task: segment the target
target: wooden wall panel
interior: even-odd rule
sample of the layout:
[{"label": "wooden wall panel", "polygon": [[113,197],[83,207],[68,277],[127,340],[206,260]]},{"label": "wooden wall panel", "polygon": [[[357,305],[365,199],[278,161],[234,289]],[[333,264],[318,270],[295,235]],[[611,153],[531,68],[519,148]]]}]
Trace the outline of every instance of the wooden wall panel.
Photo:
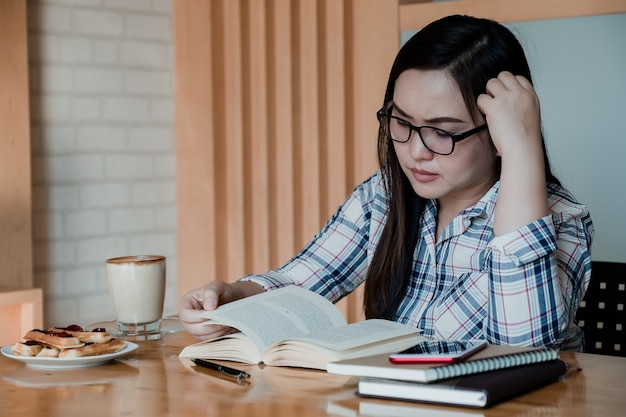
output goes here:
[{"label": "wooden wall panel", "polygon": [[32,259],[31,201],[30,142],[29,117],[26,12],[26,3],[21,0],[0,1],[0,193],[0,286],[23,288],[30,288],[33,284]]},{"label": "wooden wall panel", "polygon": [[414,4],[405,4],[401,6],[400,21],[400,30],[416,30],[430,22],[450,14],[465,14],[493,19],[500,22],[505,22],[563,18],[626,12],[626,0],[496,0],[457,0],[442,2],[418,2]]},{"label": "wooden wall panel", "polygon": [[40,327],[43,323],[43,295],[41,289],[33,288],[31,201],[31,182],[29,108],[27,33],[26,3],[22,0],[2,0],[0,4],[0,218],[0,318],[0,345],[8,344],[20,339],[27,330]]},{"label": "wooden wall panel", "polygon": [[[263,272],[285,262],[313,237],[356,185],[376,169],[376,112],[383,97],[387,74],[398,45],[397,4],[386,0],[370,0],[366,9],[357,7],[357,0],[174,0],[175,42],[179,290],[180,295],[215,278],[232,281],[248,273]],[[340,306],[352,320],[360,315],[360,300],[342,302]]]}]

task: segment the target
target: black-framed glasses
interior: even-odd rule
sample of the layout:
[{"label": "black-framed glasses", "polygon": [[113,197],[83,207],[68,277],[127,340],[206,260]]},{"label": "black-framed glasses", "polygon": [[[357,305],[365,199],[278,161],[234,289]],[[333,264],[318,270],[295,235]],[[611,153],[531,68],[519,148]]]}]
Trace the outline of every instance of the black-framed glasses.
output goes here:
[{"label": "black-framed glasses", "polygon": [[462,133],[453,133],[437,128],[429,126],[415,126],[403,119],[396,116],[391,116],[392,106],[392,101],[376,113],[383,133],[394,142],[405,143],[411,139],[413,132],[417,132],[424,146],[430,151],[436,154],[443,155],[450,155],[454,150],[455,144],[487,128],[487,124],[481,125]]}]

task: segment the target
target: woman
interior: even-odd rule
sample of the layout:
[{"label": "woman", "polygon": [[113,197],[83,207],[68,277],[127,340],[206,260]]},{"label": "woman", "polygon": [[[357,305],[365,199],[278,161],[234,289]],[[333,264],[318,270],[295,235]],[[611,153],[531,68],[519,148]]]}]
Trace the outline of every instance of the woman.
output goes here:
[{"label": "woman", "polygon": [[380,170],[358,186],[316,237],[297,256],[275,271],[246,277],[230,285],[217,280],[182,297],[178,315],[189,332],[201,341],[225,333],[228,329],[202,324],[201,312],[230,301],[287,285],[299,285],[321,294],[335,303],[365,281],[364,306],[367,318],[385,318],[413,325],[432,338],[461,340],[484,339],[493,344],[540,346],[582,351],[582,335],[573,318],[587,286],[591,271],[590,250],[593,228],[588,211],[565,190],[551,172],[541,130],[539,102],[531,82],[531,75],[522,47],[510,31],[496,22],[465,16],[449,16],[424,27],[401,48],[392,67],[382,107],[377,115],[380,122],[378,144]]}]

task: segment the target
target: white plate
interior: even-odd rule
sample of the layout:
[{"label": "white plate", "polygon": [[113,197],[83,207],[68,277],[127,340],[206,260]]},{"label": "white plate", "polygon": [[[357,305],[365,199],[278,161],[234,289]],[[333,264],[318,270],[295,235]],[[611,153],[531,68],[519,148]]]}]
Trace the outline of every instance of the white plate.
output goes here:
[{"label": "white plate", "polygon": [[16,355],[11,352],[12,345],[3,346],[0,351],[6,357],[25,363],[27,367],[35,369],[66,369],[79,368],[100,365],[129,353],[138,348],[137,344],[131,342],[125,341],[126,346],[121,350],[117,352],[109,354],[93,356],[62,358],[51,358],[31,356],[26,356]]}]

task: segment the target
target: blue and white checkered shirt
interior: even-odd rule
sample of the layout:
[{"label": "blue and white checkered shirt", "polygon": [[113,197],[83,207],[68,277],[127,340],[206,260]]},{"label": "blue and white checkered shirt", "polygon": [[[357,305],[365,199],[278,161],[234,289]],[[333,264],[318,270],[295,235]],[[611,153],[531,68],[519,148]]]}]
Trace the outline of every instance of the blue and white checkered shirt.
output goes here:
[{"label": "blue and white checkered shirt", "polygon": [[[582,333],[574,321],[574,315],[590,279],[591,271],[590,247],[593,235],[593,226],[588,211],[560,186],[548,186],[549,215],[512,232],[497,237],[492,233],[498,182],[475,205],[458,214],[443,233],[440,240],[435,240],[437,209],[435,201],[427,201],[421,228],[421,237],[414,253],[413,276],[405,298],[396,313],[395,320],[422,329],[427,337],[458,340],[484,339],[493,344],[555,347],[564,350],[582,350]],[[386,217],[387,206],[381,175],[377,173],[359,185],[324,227],[302,251],[283,266],[265,274],[247,276],[242,279],[255,281],[268,289],[295,284],[316,292],[335,302],[348,294],[365,280],[368,267],[379,240]]]}]

